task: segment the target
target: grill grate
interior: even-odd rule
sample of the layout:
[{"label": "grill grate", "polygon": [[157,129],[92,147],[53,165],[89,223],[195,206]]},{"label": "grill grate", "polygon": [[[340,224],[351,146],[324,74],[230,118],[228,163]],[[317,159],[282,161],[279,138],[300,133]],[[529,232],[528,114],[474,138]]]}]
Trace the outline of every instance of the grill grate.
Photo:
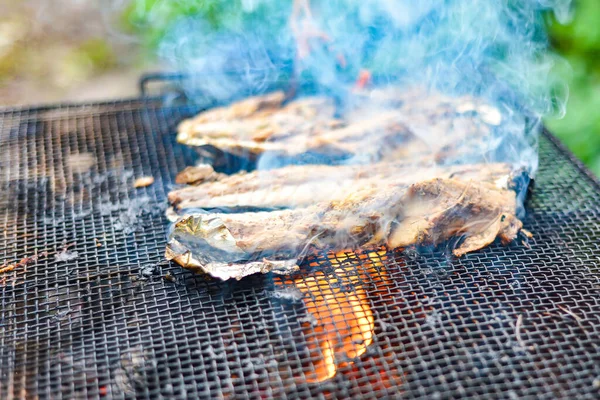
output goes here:
[{"label": "grill grate", "polygon": [[[460,259],[447,259],[443,254],[341,253],[312,258],[301,277],[254,276],[241,282],[223,283],[189,273],[164,261],[166,195],[177,172],[195,161],[194,151],[173,143],[176,123],[198,110],[191,107],[166,107],[151,100],[10,110],[0,113],[0,260],[12,263],[37,254],[39,259],[0,274],[0,397],[62,398],[251,397],[333,398],[338,397],[475,398],[483,396],[510,398],[598,398],[600,389],[600,185],[547,134],[540,139],[541,167],[524,226],[535,234],[528,248],[516,244],[506,248],[497,244]],[[133,180],[146,174],[156,178],[153,186],[134,190]],[[329,380],[321,379],[328,370],[328,353],[335,359],[337,373]]]}]

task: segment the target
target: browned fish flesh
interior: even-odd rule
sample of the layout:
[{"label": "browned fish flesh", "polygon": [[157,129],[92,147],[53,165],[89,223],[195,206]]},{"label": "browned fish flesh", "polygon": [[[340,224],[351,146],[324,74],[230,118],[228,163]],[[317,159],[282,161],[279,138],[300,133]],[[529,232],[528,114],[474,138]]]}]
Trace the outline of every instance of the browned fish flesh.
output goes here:
[{"label": "browned fish flesh", "polygon": [[[289,273],[297,268],[297,261],[303,258],[310,249],[347,248],[384,244],[392,248],[421,244],[437,245],[458,235],[465,239],[452,251],[457,256],[482,248],[498,237],[505,243],[514,240],[522,225],[516,215],[516,193],[508,188],[508,181],[504,187],[485,182],[435,178],[407,186],[403,184],[384,184],[380,186],[359,189],[342,199],[319,203],[310,207],[268,212],[255,212],[232,214],[195,214],[183,218],[176,223],[170,235],[166,256],[186,267],[203,271],[224,279],[231,277],[239,279],[251,273],[272,271],[282,273]],[[221,271],[224,265],[228,266],[227,275]]]},{"label": "browned fish flesh", "polygon": [[[272,153],[291,158],[307,153],[325,154],[329,156],[355,154],[365,155],[369,160],[380,159],[389,153],[388,146],[382,146],[382,143],[388,143],[394,150],[401,144],[414,139],[402,123],[402,118],[395,112],[388,112],[345,126],[341,122],[323,121],[295,116],[275,120],[274,116],[267,121],[229,121],[219,125],[196,127],[202,131],[192,133],[180,131],[177,137],[178,141],[187,145],[204,147],[209,146],[231,154],[253,158],[264,153]],[[264,138],[268,131],[268,141]]]},{"label": "browned fish flesh", "polygon": [[185,120],[179,126],[180,130],[192,129],[191,125],[211,122],[227,120],[241,119],[259,115],[268,115],[280,109],[285,99],[285,94],[281,91],[276,91],[265,95],[250,97],[234,103],[228,106],[213,108],[206,111],[202,112],[193,118]]},{"label": "browned fish flesh", "polygon": [[[324,97],[311,97],[297,99],[284,106],[281,102],[265,101],[263,97],[283,98],[283,93],[248,99],[243,102],[202,113],[192,119],[182,122],[178,131],[178,141],[191,146],[211,147],[230,154],[254,157],[264,153],[275,153],[283,157],[293,158],[305,153],[356,156],[355,162],[367,163],[379,160],[417,159],[424,154],[432,154],[442,160],[455,159],[469,152],[480,155],[485,152],[490,140],[491,128],[501,123],[502,117],[497,109],[468,97],[455,98],[417,88],[408,90],[397,87],[376,89],[357,95],[357,106],[348,108],[342,118],[335,118],[336,110],[331,100]],[[461,146],[465,137],[470,138],[468,147]],[[453,149],[460,150],[453,158]],[[270,107],[260,107],[264,102]]]},{"label": "browned fish flesh", "polygon": [[463,181],[472,180],[505,186],[510,177],[511,169],[509,165],[500,163],[492,164],[459,165],[446,167],[437,166],[423,159],[419,164],[397,162],[393,163],[385,162],[368,165],[335,166],[321,165],[311,165],[289,166],[272,170],[259,170],[248,173],[244,172],[228,176],[224,175],[218,180],[205,182],[172,191],[168,195],[169,200],[178,212],[183,213],[187,210],[200,208],[257,207],[269,208],[288,207],[304,207],[320,202],[343,198],[360,188],[367,188],[388,183],[407,186],[411,184],[435,178],[453,178]]},{"label": "browned fish flesh", "polygon": [[436,245],[458,235],[465,239],[453,250],[453,255],[458,256],[484,248],[499,238],[504,245],[514,240],[522,227],[522,223],[516,216],[516,194],[511,190],[501,190],[487,183],[463,182],[450,184],[445,180],[440,178],[413,184],[406,194],[402,217],[387,238],[387,245],[391,248],[401,248],[419,243]]},{"label": "browned fish flesh", "polygon": [[324,97],[307,97],[295,100],[286,105],[282,105],[284,97],[283,92],[275,93],[248,99],[229,106],[203,112],[191,119],[185,120],[179,125],[177,140],[182,143],[193,146],[212,146],[224,151],[236,154],[264,151],[263,147],[270,148],[266,143],[286,141],[291,137],[298,135],[305,137],[340,126],[341,121],[335,118],[335,107],[331,99]]},{"label": "browned fish flesh", "polygon": [[215,172],[212,166],[208,164],[199,164],[199,165],[187,167],[179,173],[178,173],[174,181],[178,184],[199,184],[205,182],[209,182],[216,181],[223,178],[227,176],[227,175]]}]

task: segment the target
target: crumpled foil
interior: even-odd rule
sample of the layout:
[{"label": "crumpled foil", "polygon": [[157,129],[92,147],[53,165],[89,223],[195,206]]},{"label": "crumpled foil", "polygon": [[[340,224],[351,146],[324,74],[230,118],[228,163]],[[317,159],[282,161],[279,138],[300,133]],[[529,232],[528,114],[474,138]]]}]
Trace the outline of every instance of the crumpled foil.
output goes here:
[{"label": "crumpled foil", "polygon": [[175,223],[173,229],[169,235],[165,255],[168,260],[173,260],[184,268],[209,274],[214,277],[224,280],[234,278],[239,280],[246,276],[258,273],[264,273],[291,274],[299,269],[296,259],[278,260],[272,260],[265,258],[258,260],[252,260],[250,255],[238,247],[235,239],[219,217],[214,215],[204,214],[185,216]]}]

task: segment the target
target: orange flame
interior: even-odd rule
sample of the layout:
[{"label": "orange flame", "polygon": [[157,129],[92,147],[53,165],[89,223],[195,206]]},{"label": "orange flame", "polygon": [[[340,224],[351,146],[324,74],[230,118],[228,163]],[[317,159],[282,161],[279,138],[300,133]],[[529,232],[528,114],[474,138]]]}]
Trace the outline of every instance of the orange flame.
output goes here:
[{"label": "orange flame", "polygon": [[321,382],[334,377],[339,368],[352,364],[354,360],[364,354],[374,338],[374,318],[367,297],[364,286],[371,275],[387,276],[382,263],[385,259],[385,251],[372,251],[367,253],[340,252],[329,256],[335,272],[327,274],[319,271],[308,277],[300,277],[282,282],[286,284],[293,284],[305,295],[303,299],[307,313],[312,316],[312,322],[304,322],[303,328],[310,357],[306,365],[306,378],[308,382]]}]

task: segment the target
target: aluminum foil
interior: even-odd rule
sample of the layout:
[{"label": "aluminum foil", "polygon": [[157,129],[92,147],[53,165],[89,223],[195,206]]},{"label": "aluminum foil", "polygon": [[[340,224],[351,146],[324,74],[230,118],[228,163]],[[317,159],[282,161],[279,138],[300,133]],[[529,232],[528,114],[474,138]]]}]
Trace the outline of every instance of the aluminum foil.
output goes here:
[{"label": "aluminum foil", "polygon": [[275,260],[264,258],[257,260],[252,260],[251,255],[239,248],[234,237],[217,215],[189,215],[176,222],[172,231],[169,235],[165,256],[169,260],[173,260],[183,267],[198,272],[202,272],[223,280],[235,278],[239,280],[246,276],[258,273],[266,273],[289,274],[299,269],[297,259]]}]

